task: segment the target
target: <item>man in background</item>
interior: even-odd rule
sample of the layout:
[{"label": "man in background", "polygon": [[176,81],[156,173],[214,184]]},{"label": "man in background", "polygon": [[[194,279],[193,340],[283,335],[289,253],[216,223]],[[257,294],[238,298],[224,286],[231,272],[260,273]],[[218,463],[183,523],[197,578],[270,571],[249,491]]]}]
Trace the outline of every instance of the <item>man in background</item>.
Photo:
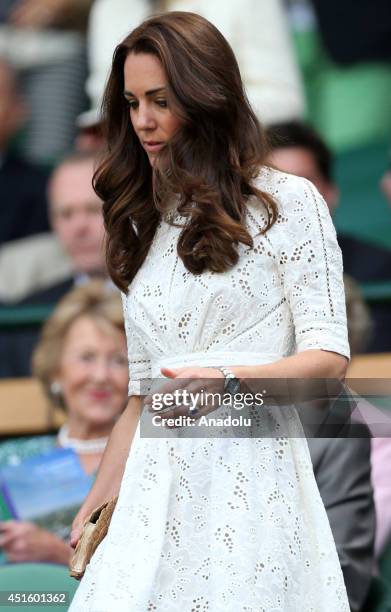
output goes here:
[{"label": "man in background", "polygon": [[[342,423],[337,437],[319,437],[307,439],[317,485],[326,510],[336,545],[352,612],[364,612],[370,587],[374,561],[375,513],[371,480],[371,443],[367,426],[359,424]],[[304,123],[295,121],[276,125],[269,128],[269,136],[272,149],[269,162],[282,171],[305,177],[313,183],[324,198],[332,214],[338,204],[339,192],[332,175],[332,156],[327,146],[313,128]],[[360,352],[365,345],[370,329],[370,320],[366,306],[361,297],[356,283],[345,276],[344,280],[347,299],[347,311],[349,338],[352,353]],[[332,423],[329,431],[333,430]]]},{"label": "man in background", "polygon": [[[50,180],[48,193],[49,199],[49,214],[54,233],[69,265],[66,277],[55,279],[49,284],[36,291],[32,291],[22,300],[14,304],[14,306],[53,306],[73,287],[95,277],[106,278],[109,284],[105,263],[103,243],[104,237],[104,230],[101,201],[95,193],[92,186],[95,158],[92,153],[76,153],[63,161],[54,171]],[[30,376],[30,358],[40,332],[39,326],[33,325],[20,328],[3,330],[0,336],[1,343],[0,352],[0,377]],[[51,268],[53,262],[49,260],[45,262],[41,260],[41,265]],[[23,266],[23,262],[16,259],[17,265]],[[39,248],[39,244],[34,246],[34,252]],[[24,257],[28,257],[28,253],[24,252]],[[36,251],[33,256],[38,257]]]},{"label": "man in background", "polygon": [[53,282],[47,286],[26,296],[20,303],[25,304],[42,304],[53,303],[59,299],[75,284],[80,284],[93,277],[107,278],[103,245],[104,235],[104,229],[102,211],[102,202],[93,190],[92,183],[95,161],[95,153],[76,153],[65,159],[54,171],[50,179],[48,192],[49,206],[49,215],[52,228],[62,248],[70,263],[70,271],[68,277],[58,282]]}]

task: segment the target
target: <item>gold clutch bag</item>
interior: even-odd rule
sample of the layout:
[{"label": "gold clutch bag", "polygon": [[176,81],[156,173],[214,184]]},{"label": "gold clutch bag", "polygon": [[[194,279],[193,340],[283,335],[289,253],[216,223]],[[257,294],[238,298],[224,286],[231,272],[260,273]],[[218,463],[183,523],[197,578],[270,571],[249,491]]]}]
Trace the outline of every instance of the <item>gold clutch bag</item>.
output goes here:
[{"label": "gold clutch bag", "polygon": [[83,577],[86,567],[100,542],[103,540],[107,533],[111,518],[117,502],[117,496],[109,501],[94,509],[84,524],[83,530],[72,557],[69,566],[69,572],[70,576],[78,580]]}]

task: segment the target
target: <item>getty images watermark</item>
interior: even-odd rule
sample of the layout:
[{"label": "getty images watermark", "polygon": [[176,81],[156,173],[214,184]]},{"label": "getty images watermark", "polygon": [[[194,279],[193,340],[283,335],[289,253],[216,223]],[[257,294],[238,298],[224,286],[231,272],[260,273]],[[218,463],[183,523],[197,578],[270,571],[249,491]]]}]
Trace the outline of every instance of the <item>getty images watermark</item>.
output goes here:
[{"label": "getty images watermark", "polygon": [[[151,407],[157,414],[152,415],[152,425],[159,427],[190,427],[195,426],[218,427],[224,426],[235,427],[250,427],[251,419],[244,416],[231,413],[213,416],[209,413],[206,415],[201,413],[203,408],[210,410],[217,408],[228,408],[240,411],[249,407],[261,408],[264,404],[264,397],[266,391],[254,393],[214,393],[203,390],[193,393],[186,389],[178,389],[171,393],[152,393],[151,398]],[[175,409],[181,409],[187,413],[172,417],[164,417],[165,412],[171,412]]]},{"label": "getty images watermark", "polygon": [[157,378],[138,381],[138,394],[143,397],[144,407],[140,420],[140,436],[145,438],[242,437],[260,438],[273,437],[328,437],[391,437],[391,379],[347,379],[343,381],[335,379],[242,379],[239,392],[232,394],[222,390],[222,379],[180,379],[173,381]]}]

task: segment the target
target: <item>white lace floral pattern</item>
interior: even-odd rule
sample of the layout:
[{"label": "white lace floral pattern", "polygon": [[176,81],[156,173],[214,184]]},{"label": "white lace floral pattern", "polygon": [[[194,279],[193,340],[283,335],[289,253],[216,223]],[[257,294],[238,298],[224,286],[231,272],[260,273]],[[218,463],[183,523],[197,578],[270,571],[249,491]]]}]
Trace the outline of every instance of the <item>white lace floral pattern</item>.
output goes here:
[{"label": "white lace floral pattern", "polygon": [[[141,438],[137,430],[126,466],[118,503],[107,537],[97,549],[71,605],[71,612],[349,612],[344,583],[327,517],[316,486],[306,441],[299,437],[299,420],[294,410],[279,414],[289,435],[251,439],[243,438],[153,439]],[[248,203],[248,226],[254,238],[254,249],[240,248],[240,263],[224,274],[205,273],[196,277],[188,272],[175,252],[179,229],[162,221],[147,259],[124,299],[131,379],[128,393],[140,394],[140,379],[158,375],[161,365],[235,365],[272,362],[293,352],[317,348],[348,355],[341,257],[327,207],[308,181],[267,169],[261,172],[258,186],[274,195],[279,205],[278,221],[264,236],[258,234],[265,221],[265,208],[254,198]]]}]

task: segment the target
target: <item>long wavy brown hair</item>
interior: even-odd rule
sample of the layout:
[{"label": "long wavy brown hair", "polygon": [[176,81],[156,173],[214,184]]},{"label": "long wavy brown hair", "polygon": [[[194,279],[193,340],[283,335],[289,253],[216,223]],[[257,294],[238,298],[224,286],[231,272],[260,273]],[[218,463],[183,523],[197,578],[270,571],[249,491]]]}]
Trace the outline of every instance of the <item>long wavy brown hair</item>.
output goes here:
[{"label": "long wavy brown hair", "polygon": [[[210,22],[198,15],[185,12],[171,12],[148,19],[129,34],[116,48],[102,106],[103,119],[106,130],[108,148],[94,178],[94,188],[104,203],[104,217],[107,234],[107,266],[112,279],[121,290],[126,291],[145,259],[152,242],[160,219],[173,197],[177,199],[179,213],[185,218],[176,251],[189,271],[198,275],[206,270],[222,272],[237,264],[239,243],[252,247],[253,241],[246,227],[246,201],[252,194],[264,202],[269,219],[262,231],[266,231],[276,220],[277,207],[272,197],[256,188],[254,182],[267,156],[266,136],[246,97],[236,59],[231,48],[223,36]],[[153,53],[161,62],[166,75],[169,106],[182,122],[181,128],[158,155],[152,168],[131,123],[128,104],[124,97],[124,65],[127,55],[131,53]]]}]

